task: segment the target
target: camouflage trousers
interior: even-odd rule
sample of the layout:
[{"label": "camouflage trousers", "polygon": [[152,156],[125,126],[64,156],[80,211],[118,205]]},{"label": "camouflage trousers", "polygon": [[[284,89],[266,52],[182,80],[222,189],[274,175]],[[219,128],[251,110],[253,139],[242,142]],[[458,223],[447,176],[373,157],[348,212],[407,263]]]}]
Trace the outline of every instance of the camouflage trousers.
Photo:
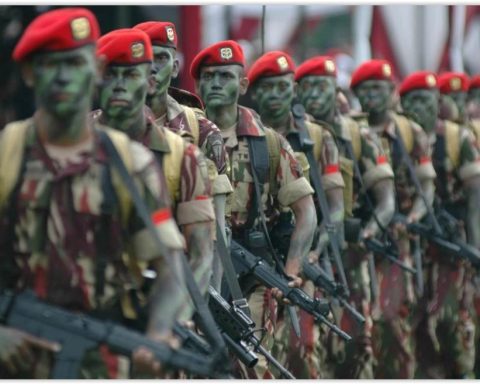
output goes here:
[{"label": "camouflage trousers", "polygon": [[[476,328],[475,339],[475,345],[480,346],[480,276],[479,277],[478,273],[473,275],[472,279],[473,293],[473,303],[475,323]],[[479,346],[476,352],[475,359],[475,370],[474,368],[476,378],[480,378],[480,348]]]},{"label": "camouflage trousers", "polygon": [[339,320],[337,324],[347,333],[352,336],[353,340],[347,343],[337,335],[330,332],[328,343],[328,365],[332,365],[329,370],[333,372],[334,378],[341,379],[373,379],[372,323],[371,310],[370,278],[368,270],[368,264],[365,251],[357,246],[350,244],[344,255],[344,265],[350,292],[350,298],[349,303],[366,318],[365,324],[360,324],[351,314],[342,307],[338,306],[333,307],[335,318]]},{"label": "camouflage trousers", "polygon": [[[321,335],[322,331],[319,324],[315,323],[314,318],[303,310],[297,309],[297,313],[300,325],[301,334],[298,338],[292,327],[290,318],[285,308],[284,308],[278,319],[275,335],[274,357],[298,379],[312,379],[325,378],[324,373],[325,369],[324,364],[326,357],[326,350],[322,341]],[[307,281],[303,288],[310,296],[319,295],[312,282]]]},{"label": "camouflage trousers", "polygon": [[[271,289],[261,286],[257,286],[247,299],[251,314],[251,317],[255,324],[257,329],[264,328],[265,332],[262,342],[262,346],[271,354],[274,343],[274,333],[276,329],[277,306],[277,302],[271,293]],[[254,368],[246,368],[242,363],[238,363],[238,372],[235,374],[241,378],[258,379],[275,379],[276,376],[273,368],[268,362],[264,356],[257,354],[258,358],[258,362]]]},{"label": "camouflage trousers", "polygon": [[472,301],[471,275],[469,266],[460,262],[447,260],[445,255],[435,247],[429,246],[426,257],[429,262],[427,266],[426,293],[421,305],[422,313],[421,321],[416,332],[417,338],[417,349],[418,369],[415,377],[431,379],[473,378],[473,371],[475,359],[475,345],[474,341],[475,329],[471,313]]},{"label": "camouflage trousers", "polygon": [[[415,343],[413,331],[413,312],[415,301],[413,278],[412,274],[403,270],[397,265],[379,256],[376,261],[376,270],[379,289],[378,297],[373,305],[372,314],[373,323],[372,336],[372,343],[375,361],[374,374],[375,378],[384,379],[413,379],[415,369]],[[410,251],[410,241],[407,232],[394,230],[392,234],[398,248],[400,260],[406,264],[412,266],[412,259]]]},{"label": "camouflage trousers", "polygon": [[[129,359],[114,354],[109,351],[108,347],[103,345],[98,348],[87,352],[84,357],[80,366],[80,370],[78,373],[78,379],[128,379],[130,366]],[[28,370],[19,372],[13,376],[9,376],[0,366],[0,379],[49,379],[51,375],[54,365],[54,359],[52,354],[44,351],[36,351],[34,363]]]}]

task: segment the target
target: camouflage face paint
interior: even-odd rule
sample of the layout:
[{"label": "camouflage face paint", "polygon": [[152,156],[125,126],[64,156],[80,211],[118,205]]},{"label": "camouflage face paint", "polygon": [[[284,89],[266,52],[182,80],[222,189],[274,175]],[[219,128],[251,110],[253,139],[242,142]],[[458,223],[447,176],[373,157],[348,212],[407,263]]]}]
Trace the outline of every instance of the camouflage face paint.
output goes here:
[{"label": "camouflage face paint", "polygon": [[229,106],[236,103],[240,94],[240,84],[242,69],[239,65],[226,65],[224,66],[212,66],[202,67],[198,83],[200,96],[205,104],[207,109]]},{"label": "camouflage face paint", "polygon": [[468,101],[475,103],[480,105],[480,88],[472,88],[468,93]]},{"label": "camouflage face paint", "polygon": [[294,94],[294,85],[293,74],[285,74],[285,75],[270,77],[266,77],[259,79],[255,85],[253,90],[259,110],[259,114],[265,119],[270,120],[275,120],[283,118],[289,114]]},{"label": "camouflage face paint", "polygon": [[427,132],[431,132],[435,126],[439,109],[439,103],[438,92],[434,90],[420,89],[409,92],[401,98],[401,105],[407,115],[408,115],[416,122],[424,128]]},{"label": "camouflage face paint", "polygon": [[327,76],[306,76],[300,80],[297,92],[300,100],[307,112],[316,118],[321,119],[330,114],[335,107],[336,97],[336,82],[335,78]]},{"label": "camouflage face paint", "polygon": [[459,91],[461,92],[452,92],[448,94],[454,101],[457,106],[459,114],[459,118],[463,121],[465,116],[467,99],[467,93],[465,92]]},{"label": "camouflage face paint", "polygon": [[148,89],[148,79],[150,74],[151,68],[150,64],[138,64],[140,65],[122,66],[118,66],[112,65],[106,68],[101,88],[99,93],[100,101],[100,107],[109,121],[115,122],[114,127],[121,130],[128,129],[131,119],[137,117],[142,114]]},{"label": "camouflage face paint", "polygon": [[390,108],[390,101],[393,92],[391,82],[384,80],[366,80],[358,85],[355,89],[355,93],[359,100],[363,111],[368,113],[372,112],[376,114],[382,114]]},{"label": "camouflage face paint", "polygon": [[33,76],[35,96],[37,107],[46,109],[50,113],[59,118],[71,117],[81,111],[90,109],[95,84],[96,68],[96,60],[93,46],[85,46],[80,48],[63,52],[54,52],[42,53],[34,56],[33,61]]},{"label": "camouflage face paint", "polygon": [[159,46],[153,46],[154,61],[152,67],[152,73],[155,78],[155,92],[154,96],[166,93],[169,86],[170,86],[174,65],[176,54],[176,49]]}]

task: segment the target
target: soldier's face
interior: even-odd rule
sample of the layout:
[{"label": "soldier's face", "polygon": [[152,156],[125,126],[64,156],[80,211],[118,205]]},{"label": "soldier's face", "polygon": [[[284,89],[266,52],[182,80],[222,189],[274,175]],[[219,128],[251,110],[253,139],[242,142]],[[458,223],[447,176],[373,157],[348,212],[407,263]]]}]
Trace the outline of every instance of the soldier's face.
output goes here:
[{"label": "soldier's face", "polygon": [[330,113],[334,109],[336,100],[336,82],[335,78],[327,76],[306,76],[300,80],[297,92],[301,102],[305,108],[306,112],[318,118],[322,117]]},{"label": "soldier's face", "polygon": [[286,74],[280,76],[261,78],[256,83],[253,92],[253,98],[257,103],[261,117],[273,118],[278,118],[286,115],[289,113],[294,94],[294,83],[293,74]]},{"label": "soldier's face", "polygon": [[420,89],[409,92],[401,98],[401,104],[406,114],[410,116],[415,121],[422,126],[425,130],[429,131],[434,128],[437,119],[439,108],[439,95],[437,90]]},{"label": "soldier's face", "polygon": [[457,106],[459,114],[459,119],[463,119],[465,115],[467,98],[467,93],[465,92],[462,91],[458,92],[452,92],[448,94],[453,100]]},{"label": "soldier's face", "polygon": [[178,72],[178,59],[176,59],[176,52],[174,48],[170,48],[158,46],[153,46],[153,50],[154,58],[152,68],[152,73],[155,79],[155,89],[154,94],[164,94],[167,90],[170,85],[171,79],[177,76]]},{"label": "soldier's face", "polygon": [[63,52],[57,52],[43,53],[35,55],[32,62],[33,84],[37,106],[41,108],[45,108],[48,112],[58,117],[63,118],[71,116],[77,113],[81,110],[90,108],[94,90],[97,71],[97,64],[93,45]]},{"label": "soldier's face", "polygon": [[200,73],[200,77],[197,83],[197,90],[201,97],[207,108],[215,108],[229,106],[236,103],[240,94],[244,93],[247,90],[242,88],[243,68],[237,65],[227,65],[223,66],[206,66],[201,68]]},{"label": "soldier's face", "polygon": [[364,112],[371,113],[382,113],[389,109],[393,92],[393,86],[389,81],[383,80],[366,80],[358,85],[354,90]]},{"label": "soldier's face", "polygon": [[132,117],[142,113],[149,85],[149,79],[151,68],[150,64],[146,63],[144,64],[125,66],[119,66],[111,65],[106,68],[103,78],[103,83],[99,91],[100,102],[100,106],[104,114],[111,119],[123,119]]}]

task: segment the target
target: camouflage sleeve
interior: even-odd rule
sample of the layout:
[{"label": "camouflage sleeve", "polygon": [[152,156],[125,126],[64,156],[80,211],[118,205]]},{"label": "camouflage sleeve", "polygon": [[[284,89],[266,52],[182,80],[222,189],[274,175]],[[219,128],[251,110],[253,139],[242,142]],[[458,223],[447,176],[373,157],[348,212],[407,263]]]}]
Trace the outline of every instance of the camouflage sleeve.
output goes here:
[{"label": "camouflage sleeve", "polygon": [[339,153],[338,148],[332,135],[327,129],[322,129],[322,145],[319,164],[320,170],[322,174],[322,182],[325,190],[327,191],[334,188],[344,188],[345,185],[340,171],[339,160]]},{"label": "camouflage sleeve", "polygon": [[[170,201],[167,190],[166,182],[152,153],[141,144],[132,141],[130,144],[133,163],[133,178],[143,197],[146,205],[151,213],[151,217],[158,231],[161,241],[168,247],[174,249],[183,249],[185,245],[184,239],[179,230],[172,215],[170,208]],[[150,235],[141,218],[137,215],[134,206],[129,225],[129,230],[132,236],[132,244],[135,256],[141,260],[149,260],[158,257],[158,252]]]},{"label": "camouflage sleeve", "polygon": [[413,131],[414,145],[411,153],[411,157],[414,164],[417,177],[421,181],[428,179],[434,179],[436,175],[431,159],[431,146],[429,145],[428,138],[424,130],[416,123],[410,120],[410,123]]},{"label": "camouflage sleeve", "polygon": [[207,222],[215,219],[214,211],[211,197],[212,195],[210,181],[208,177],[208,173],[207,164],[205,158],[198,148],[192,144],[186,144],[184,154],[181,171],[180,196],[176,214],[178,224],[182,225],[200,222]]},{"label": "camouflage sleeve", "polygon": [[279,134],[275,132],[280,143],[280,158],[276,174],[276,181],[279,186],[278,195],[278,200],[281,206],[286,207],[303,197],[313,194],[313,190],[306,178],[303,176],[303,172],[300,165],[296,159],[294,152],[287,140],[285,139]]},{"label": "camouflage sleeve", "polygon": [[219,128],[212,122],[206,118],[197,114],[199,125],[199,147],[207,159],[208,172],[210,180],[212,183],[212,191],[213,195],[230,193],[234,192],[227,175],[227,154]]},{"label": "camouflage sleeve", "polygon": [[360,128],[361,150],[361,157],[359,163],[360,171],[361,171],[365,186],[368,189],[372,187],[381,180],[386,179],[393,179],[394,174],[390,164],[377,136],[367,128]]},{"label": "camouflage sleeve", "polygon": [[480,175],[480,156],[479,151],[476,145],[476,140],[475,136],[472,131],[465,128],[461,127],[460,134],[460,165],[458,171],[459,176],[462,181]]}]

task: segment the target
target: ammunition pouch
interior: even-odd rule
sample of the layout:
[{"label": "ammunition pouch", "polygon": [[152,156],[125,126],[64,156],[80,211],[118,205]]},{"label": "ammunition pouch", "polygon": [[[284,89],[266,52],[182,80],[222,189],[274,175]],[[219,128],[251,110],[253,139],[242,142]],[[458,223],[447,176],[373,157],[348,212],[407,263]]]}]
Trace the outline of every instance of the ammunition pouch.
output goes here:
[{"label": "ammunition pouch", "polygon": [[358,218],[353,217],[349,217],[344,220],[344,234],[345,240],[346,242],[355,244],[360,242],[360,235],[362,227],[361,222],[362,224],[362,220]]}]

